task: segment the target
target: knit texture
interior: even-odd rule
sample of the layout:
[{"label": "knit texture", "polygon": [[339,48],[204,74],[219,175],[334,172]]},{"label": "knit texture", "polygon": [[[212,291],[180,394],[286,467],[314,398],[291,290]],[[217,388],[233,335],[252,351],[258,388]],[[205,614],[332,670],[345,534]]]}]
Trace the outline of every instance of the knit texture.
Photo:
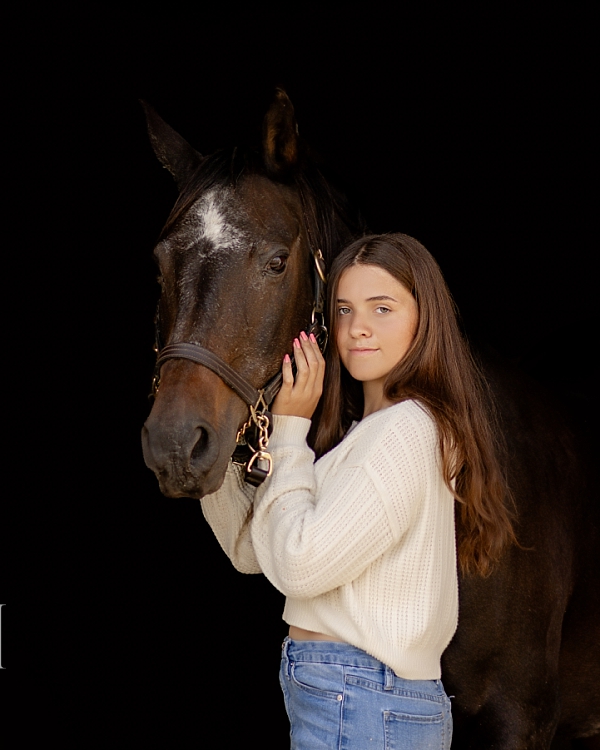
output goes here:
[{"label": "knit texture", "polygon": [[[203,512],[219,541],[237,569],[246,573],[262,572],[287,597],[283,617],[288,624],[330,635],[360,648],[391,667],[399,676],[409,679],[437,679],[441,676],[440,659],[457,626],[458,596],[453,498],[443,482],[436,425],[423,407],[410,400],[373,413],[352,428],[341,443],[316,462],[305,440],[311,421],[301,418],[276,416],[269,448],[274,460],[274,474],[257,490],[244,483],[239,468],[230,465],[221,490],[202,499]],[[254,514],[249,521],[250,504],[254,503]]]}]

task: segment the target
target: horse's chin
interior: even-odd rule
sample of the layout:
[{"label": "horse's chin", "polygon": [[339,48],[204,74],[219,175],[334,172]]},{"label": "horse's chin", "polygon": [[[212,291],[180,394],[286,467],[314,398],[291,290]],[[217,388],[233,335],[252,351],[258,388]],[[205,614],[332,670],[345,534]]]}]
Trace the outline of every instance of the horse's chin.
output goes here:
[{"label": "horse's chin", "polygon": [[165,472],[155,472],[159,483],[160,492],[169,498],[187,498],[200,499],[217,491],[221,486],[224,481],[226,466],[221,468],[214,467],[206,476],[196,477],[189,473],[182,473],[175,471],[167,473]]}]

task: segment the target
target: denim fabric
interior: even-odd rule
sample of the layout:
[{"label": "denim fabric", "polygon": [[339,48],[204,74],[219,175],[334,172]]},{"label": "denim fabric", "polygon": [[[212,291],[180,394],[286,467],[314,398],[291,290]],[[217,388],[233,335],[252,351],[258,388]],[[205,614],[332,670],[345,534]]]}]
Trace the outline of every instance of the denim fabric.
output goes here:
[{"label": "denim fabric", "polygon": [[452,726],[450,703],[439,680],[408,680],[398,677],[390,668],[361,650],[347,644],[327,641],[296,641],[286,638],[283,644],[280,680],[291,728],[291,750],[450,750]]}]

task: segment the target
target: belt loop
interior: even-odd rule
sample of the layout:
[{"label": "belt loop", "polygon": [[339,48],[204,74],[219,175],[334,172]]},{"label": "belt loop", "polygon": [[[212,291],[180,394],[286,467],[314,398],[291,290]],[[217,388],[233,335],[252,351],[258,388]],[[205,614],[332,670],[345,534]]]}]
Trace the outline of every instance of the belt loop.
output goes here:
[{"label": "belt loop", "polygon": [[282,644],[282,658],[285,659],[285,672],[289,680],[290,675],[291,667],[288,650],[290,644],[290,640],[289,636],[286,636]]},{"label": "belt loop", "polygon": [[394,686],[394,682],[395,674],[389,666],[385,665],[385,677],[384,690],[389,691],[387,690],[392,690]]}]

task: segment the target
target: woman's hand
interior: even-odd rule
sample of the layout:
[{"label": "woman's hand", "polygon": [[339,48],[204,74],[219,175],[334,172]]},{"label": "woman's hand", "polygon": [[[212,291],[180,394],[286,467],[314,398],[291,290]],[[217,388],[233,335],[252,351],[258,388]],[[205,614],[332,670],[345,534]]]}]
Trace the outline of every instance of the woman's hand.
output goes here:
[{"label": "woman's hand", "polygon": [[325,362],[313,333],[308,336],[303,331],[298,338],[294,340],[294,354],[297,370],[295,381],[293,375],[290,357],[286,354],[283,361],[282,369],[283,381],[282,386],[274,402],[271,410],[273,414],[302,417],[311,419],[322,393],[325,368]]}]

